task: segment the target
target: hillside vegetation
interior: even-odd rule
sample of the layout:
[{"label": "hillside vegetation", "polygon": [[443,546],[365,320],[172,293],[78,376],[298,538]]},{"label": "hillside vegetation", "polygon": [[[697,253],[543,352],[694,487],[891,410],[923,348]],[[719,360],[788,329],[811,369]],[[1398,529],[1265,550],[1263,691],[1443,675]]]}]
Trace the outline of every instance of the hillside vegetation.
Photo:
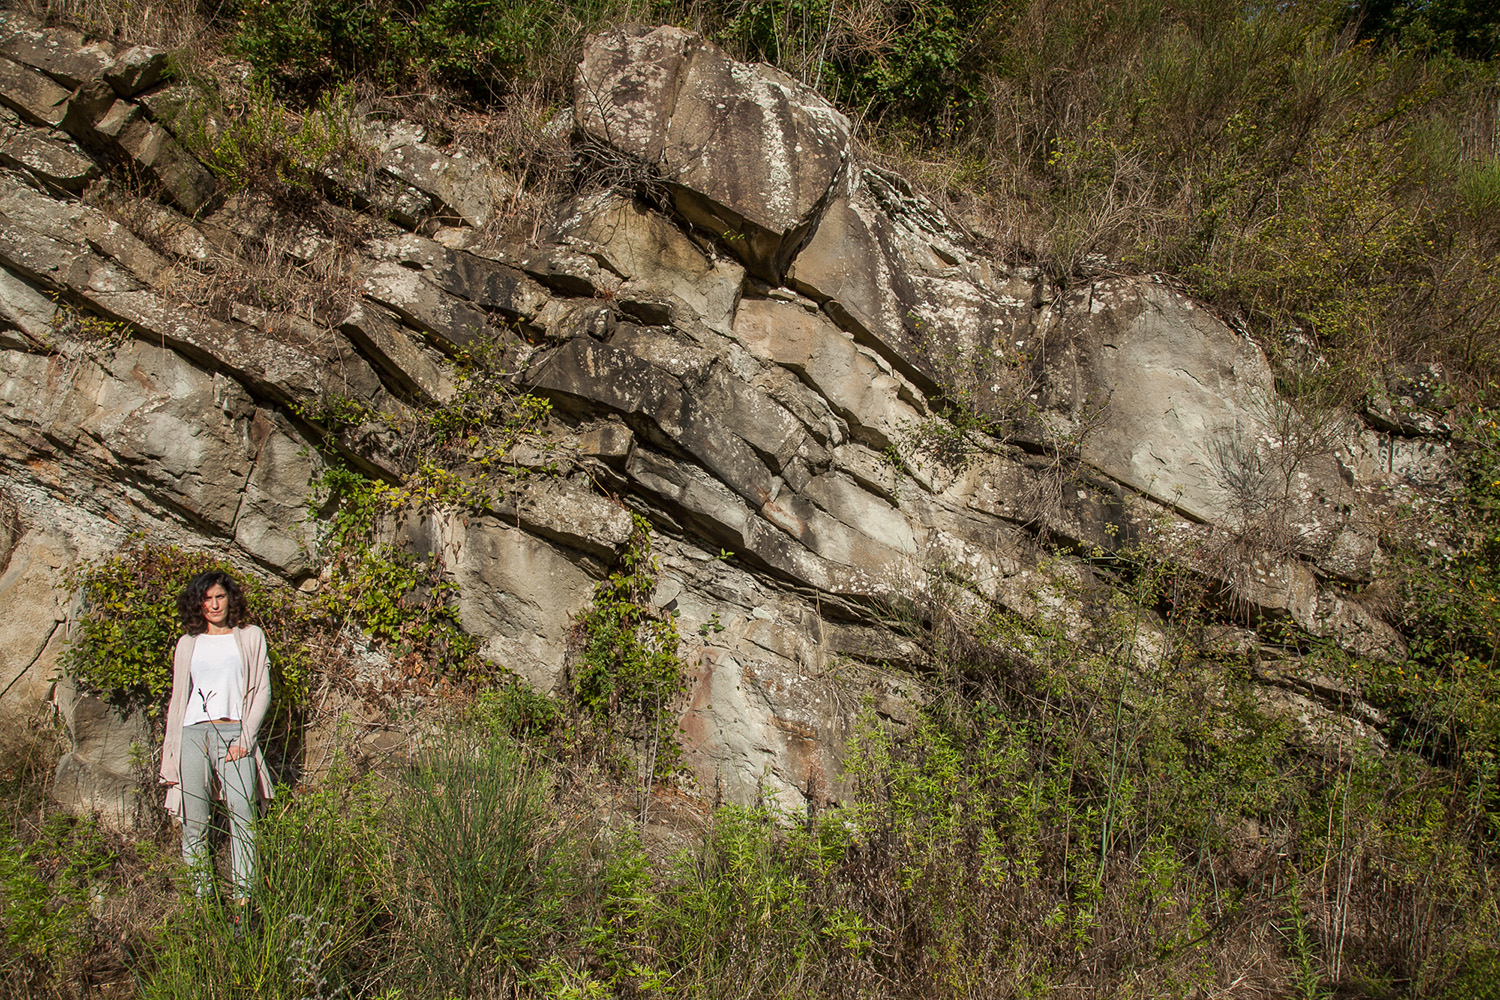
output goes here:
[{"label": "hillside vegetation", "polygon": [[[682,683],[675,624],[646,605],[655,569],[644,524],[578,624],[574,689],[556,701],[483,671],[451,619],[441,580],[362,537],[369,485],[355,477],[325,484],[338,566],[334,602],[313,606],[259,594],[284,692],[274,740],[293,753],[300,714],[321,681],[299,648],[336,652],[359,629],[420,676],[448,679],[454,720],[402,760],[339,760],[319,786],[280,794],[263,825],[264,890],[251,934],[233,938],[221,904],[180,895],[171,833],[128,843],[43,808],[56,736],[44,724],[1,740],[0,995],[192,997],[1204,997],[1500,998],[1500,636],[1500,135],[1500,17],[1481,3],[1196,4],[835,0],[753,3],[622,0],[274,0],[236,5],[31,0],[32,12],[104,35],[171,45],[189,75],[224,57],[248,60],[258,75],[254,101],[229,111],[312,122],[354,99],[385,103],[509,158],[544,199],[578,182],[549,125],[567,104],[577,49],[586,33],[622,19],[696,26],[738,55],[770,61],[822,91],[861,122],[865,145],[945,200],[1003,260],[1036,263],[1064,286],[1106,272],[1159,272],[1210,304],[1267,350],[1284,391],[1312,406],[1356,405],[1403,362],[1440,363],[1458,470],[1454,492],[1389,526],[1390,563],[1373,587],[1412,653],[1403,664],[1360,659],[1281,623],[1259,622],[1261,642],[1298,656],[1363,714],[1322,733],[1266,703],[1261,652],[1220,642],[1225,596],[1152,536],[1096,561],[1097,586],[1072,595],[1088,617],[1082,630],[1004,612],[959,618],[935,566],[931,600],[881,611],[925,649],[925,707],[904,725],[866,711],[848,762],[858,793],[840,809],[793,817],[764,806],[693,809],[676,791],[664,710]],[[169,597],[202,559],[144,547],[82,572],[77,586],[97,595],[70,664],[86,683],[151,704],[166,682],[151,652],[171,633]],[[292,185],[278,158],[204,156],[240,183]],[[241,154],[316,136],[309,130],[241,143]],[[667,829],[660,816],[672,804],[696,818]]]}]

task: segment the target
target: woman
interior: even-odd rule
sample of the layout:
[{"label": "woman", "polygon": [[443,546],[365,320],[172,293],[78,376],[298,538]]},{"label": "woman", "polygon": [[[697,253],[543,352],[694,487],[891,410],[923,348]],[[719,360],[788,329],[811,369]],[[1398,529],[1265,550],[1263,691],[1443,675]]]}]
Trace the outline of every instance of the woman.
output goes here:
[{"label": "woman", "polygon": [[237,905],[246,905],[255,880],[256,860],[253,824],[256,794],[269,800],[272,793],[270,775],[255,737],[270,704],[271,688],[265,635],[259,627],[245,624],[248,612],[242,592],[231,576],[218,570],[195,575],[178,597],[178,610],[186,633],[177,641],[173,663],[173,680],[162,755],[161,781],[168,786],[164,807],[181,820],[183,857],[193,868],[199,896],[209,893],[211,867],[205,850],[211,812],[210,789],[214,776],[231,817],[233,896]]}]

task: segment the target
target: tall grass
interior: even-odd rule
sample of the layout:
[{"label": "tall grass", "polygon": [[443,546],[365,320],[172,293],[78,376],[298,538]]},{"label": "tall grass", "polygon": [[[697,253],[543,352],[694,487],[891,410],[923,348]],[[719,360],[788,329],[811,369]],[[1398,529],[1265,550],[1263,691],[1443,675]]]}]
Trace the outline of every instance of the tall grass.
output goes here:
[{"label": "tall grass", "polygon": [[545,798],[546,778],[520,751],[504,742],[477,736],[458,736],[421,752],[402,774],[394,810],[400,862],[394,877],[402,892],[392,901],[405,928],[403,939],[426,988],[461,996],[502,995],[564,941],[580,890],[566,826],[558,823]]},{"label": "tall grass", "polygon": [[150,960],[143,969],[142,995],[155,998],[332,997],[368,976],[370,961],[380,959],[385,947],[378,923],[387,886],[383,876],[392,842],[382,829],[378,798],[371,784],[335,770],[320,790],[274,803],[257,825],[260,872],[250,908],[236,929],[234,903],[215,897],[195,898],[184,879],[178,897],[182,905],[156,932]]}]

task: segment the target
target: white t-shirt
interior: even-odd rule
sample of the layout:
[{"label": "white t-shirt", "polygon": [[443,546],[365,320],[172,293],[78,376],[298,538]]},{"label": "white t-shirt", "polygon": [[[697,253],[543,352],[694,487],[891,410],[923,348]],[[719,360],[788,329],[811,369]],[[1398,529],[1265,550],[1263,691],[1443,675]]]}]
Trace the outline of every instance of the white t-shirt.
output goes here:
[{"label": "white t-shirt", "polygon": [[213,635],[205,633],[196,637],[190,665],[191,692],[183,722],[184,726],[220,719],[239,720],[243,703],[245,669],[233,634]]}]

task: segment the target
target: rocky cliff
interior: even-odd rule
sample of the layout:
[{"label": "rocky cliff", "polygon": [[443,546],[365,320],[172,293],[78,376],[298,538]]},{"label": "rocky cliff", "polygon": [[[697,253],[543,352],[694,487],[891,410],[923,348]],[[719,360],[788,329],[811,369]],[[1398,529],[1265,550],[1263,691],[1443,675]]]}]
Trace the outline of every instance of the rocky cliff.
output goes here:
[{"label": "rocky cliff", "polygon": [[1214,642],[1255,662],[1269,693],[1312,725],[1373,717],[1251,627],[1277,618],[1365,657],[1401,658],[1402,640],[1360,597],[1382,565],[1380,526],[1390,510],[1441,485],[1447,458],[1420,372],[1359,414],[1312,411],[1281,397],[1258,346],[1197,304],[1152,277],[1103,277],[1062,286],[1004,261],[907,181],[862,156],[847,119],[818,95],[769,67],[741,64],[688,31],[627,29],[593,39],[578,71],[571,129],[577,192],[521,240],[502,225],[521,188],[506,167],[405,122],[365,115],[353,123],[360,167],[315,165],[306,205],[281,204],[227,185],[192,153],[164,53],[98,43],[0,11],[0,706],[10,717],[58,702],[76,737],[60,786],[76,807],[129,812],[124,745],[149,741],[53,681],[72,609],[68,569],[111,552],[131,533],[223,555],[252,572],[314,591],[322,568],[313,484],[326,463],[347,463],[395,483],[407,475],[387,422],[333,426],[327,412],[402,414],[445,405],[455,394],[453,359],[483,350],[500,359],[517,389],[551,402],[550,415],[501,464],[534,475],[466,474],[480,498],[463,511],[430,510],[402,528],[404,543],[440,556],[485,656],[547,692],[566,672],[569,624],[632,535],[631,511],[650,519],[661,570],[654,604],[677,615],[691,677],[681,716],[686,760],[704,794],[745,801],[766,793],[791,807],[841,796],[840,753],[862,704],[899,720],[920,697],[925,653],[894,620],[940,614],[975,621],[996,607],[1089,628],[1074,594],[1126,547],[1153,544],[1213,584],[1222,614]]}]

